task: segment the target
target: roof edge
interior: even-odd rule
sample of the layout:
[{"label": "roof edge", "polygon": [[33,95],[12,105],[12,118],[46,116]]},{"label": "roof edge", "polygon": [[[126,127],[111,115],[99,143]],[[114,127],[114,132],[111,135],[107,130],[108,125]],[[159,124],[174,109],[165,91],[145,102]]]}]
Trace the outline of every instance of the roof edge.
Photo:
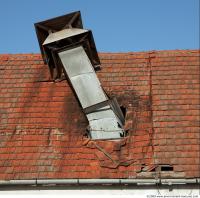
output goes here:
[{"label": "roof edge", "polygon": [[102,185],[106,184],[115,185],[154,185],[158,184],[163,185],[174,185],[193,184],[200,184],[200,178],[195,178],[191,179],[43,179],[23,180],[0,180],[0,187],[3,186],[28,186],[32,185],[36,186],[51,185]]},{"label": "roof edge", "polygon": [[[167,50],[152,50],[136,51],[118,51],[120,52],[114,51],[98,51],[99,54],[130,54],[134,53],[135,54],[140,53],[144,53],[161,52],[200,52],[200,49],[171,49]],[[0,56],[5,56],[16,55],[20,56],[18,55],[34,55],[32,56],[36,55],[40,55],[42,54],[38,51],[39,52],[21,52],[11,53],[7,52],[3,53],[0,53]]]}]

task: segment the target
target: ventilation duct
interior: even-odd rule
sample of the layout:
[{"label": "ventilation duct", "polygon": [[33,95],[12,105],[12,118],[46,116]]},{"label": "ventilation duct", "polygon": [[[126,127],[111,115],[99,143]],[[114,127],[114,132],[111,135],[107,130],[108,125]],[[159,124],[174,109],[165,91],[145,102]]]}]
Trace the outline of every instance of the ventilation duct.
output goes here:
[{"label": "ventilation duct", "polygon": [[61,77],[64,73],[72,87],[87,118],[89,122],[88,130],[88,134],[91,139],[118,139],[124,136],[125,133],[123,128],[124,122],[124,117],[116,99],[110,99],[103,89],[99,80],[95,72],[100,68],[100,61],[97,52],[92,33],[90,30],[83,29],[80,12],[75,12],[73,13],[41,22],[35,24],[36,31],[40,47],[44,61],[49,66],[51,77],[55,79]]}]

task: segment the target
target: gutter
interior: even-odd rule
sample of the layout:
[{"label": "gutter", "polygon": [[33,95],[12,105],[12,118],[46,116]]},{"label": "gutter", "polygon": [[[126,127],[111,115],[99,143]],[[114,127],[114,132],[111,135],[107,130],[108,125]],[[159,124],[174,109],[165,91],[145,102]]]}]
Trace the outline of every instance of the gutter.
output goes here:
[{"label": "gutter", "polygon": [[194,179],[44,179],[24,180],[0,180],[0,187],[3,186],[21,186],[19,185],[27,186],[31,186],[56,185],[157,185],[155,184],[168,185],[187,184],[200,184],[200,178],[196,178]]}]

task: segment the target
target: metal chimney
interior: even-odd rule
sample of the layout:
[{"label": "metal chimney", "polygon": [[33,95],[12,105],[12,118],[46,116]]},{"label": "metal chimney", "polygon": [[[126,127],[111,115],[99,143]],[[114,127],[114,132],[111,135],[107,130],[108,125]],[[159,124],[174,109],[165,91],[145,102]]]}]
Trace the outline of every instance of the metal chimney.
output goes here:
[{"label": "metal chimney", "polygon": [[92,33],[90,30],[83,29],[80,12],[74,12],[69,14],[44,21],[35,24],[36,31],[42,55],[45,63],[49,66],[51,77],[55,79],[60,77],[64,73],[72,87],[89,122],[88,131],[88,136],[92,139],[119,139],[125,135],[123,127],[124,123],[124,116],[116,100],[117,99],[110,99],[103,89],[95,71],[100,68],[100,61],[97,52]]}]

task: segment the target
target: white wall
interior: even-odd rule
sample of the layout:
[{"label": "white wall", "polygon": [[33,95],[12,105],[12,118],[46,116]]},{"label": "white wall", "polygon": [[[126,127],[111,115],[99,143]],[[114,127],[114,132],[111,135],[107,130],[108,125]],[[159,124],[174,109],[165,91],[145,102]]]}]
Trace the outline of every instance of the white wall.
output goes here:
[{"label": "white wall", "polygon": [[11,188],[0,188],[0,198],[7,197],[23,198],[32,197],[44,197],[48,198],[55,197],[67,197],[73,198],[78,197],[85,198],[83,197],[92,198],[101,197],[105,198],[109,197],[120,198],[126,197],[130,198],[134,197],[157,198],[200,198],[200,191],[198,185],[189,185],[191,186],[183,185],[177,185],[176,187],[172,187],[168,186],[160,188],[160,187],[156,188],[155,186],[151,187],[140,186],[128,187],[114,187],[108,187],[107,189],[100,187],[77,187],[73,189],[69,187],[59,187],[61,188],[54,187],[50,187],[33,189],[29,189],[23,190],[19,188],[15,189]]}]

